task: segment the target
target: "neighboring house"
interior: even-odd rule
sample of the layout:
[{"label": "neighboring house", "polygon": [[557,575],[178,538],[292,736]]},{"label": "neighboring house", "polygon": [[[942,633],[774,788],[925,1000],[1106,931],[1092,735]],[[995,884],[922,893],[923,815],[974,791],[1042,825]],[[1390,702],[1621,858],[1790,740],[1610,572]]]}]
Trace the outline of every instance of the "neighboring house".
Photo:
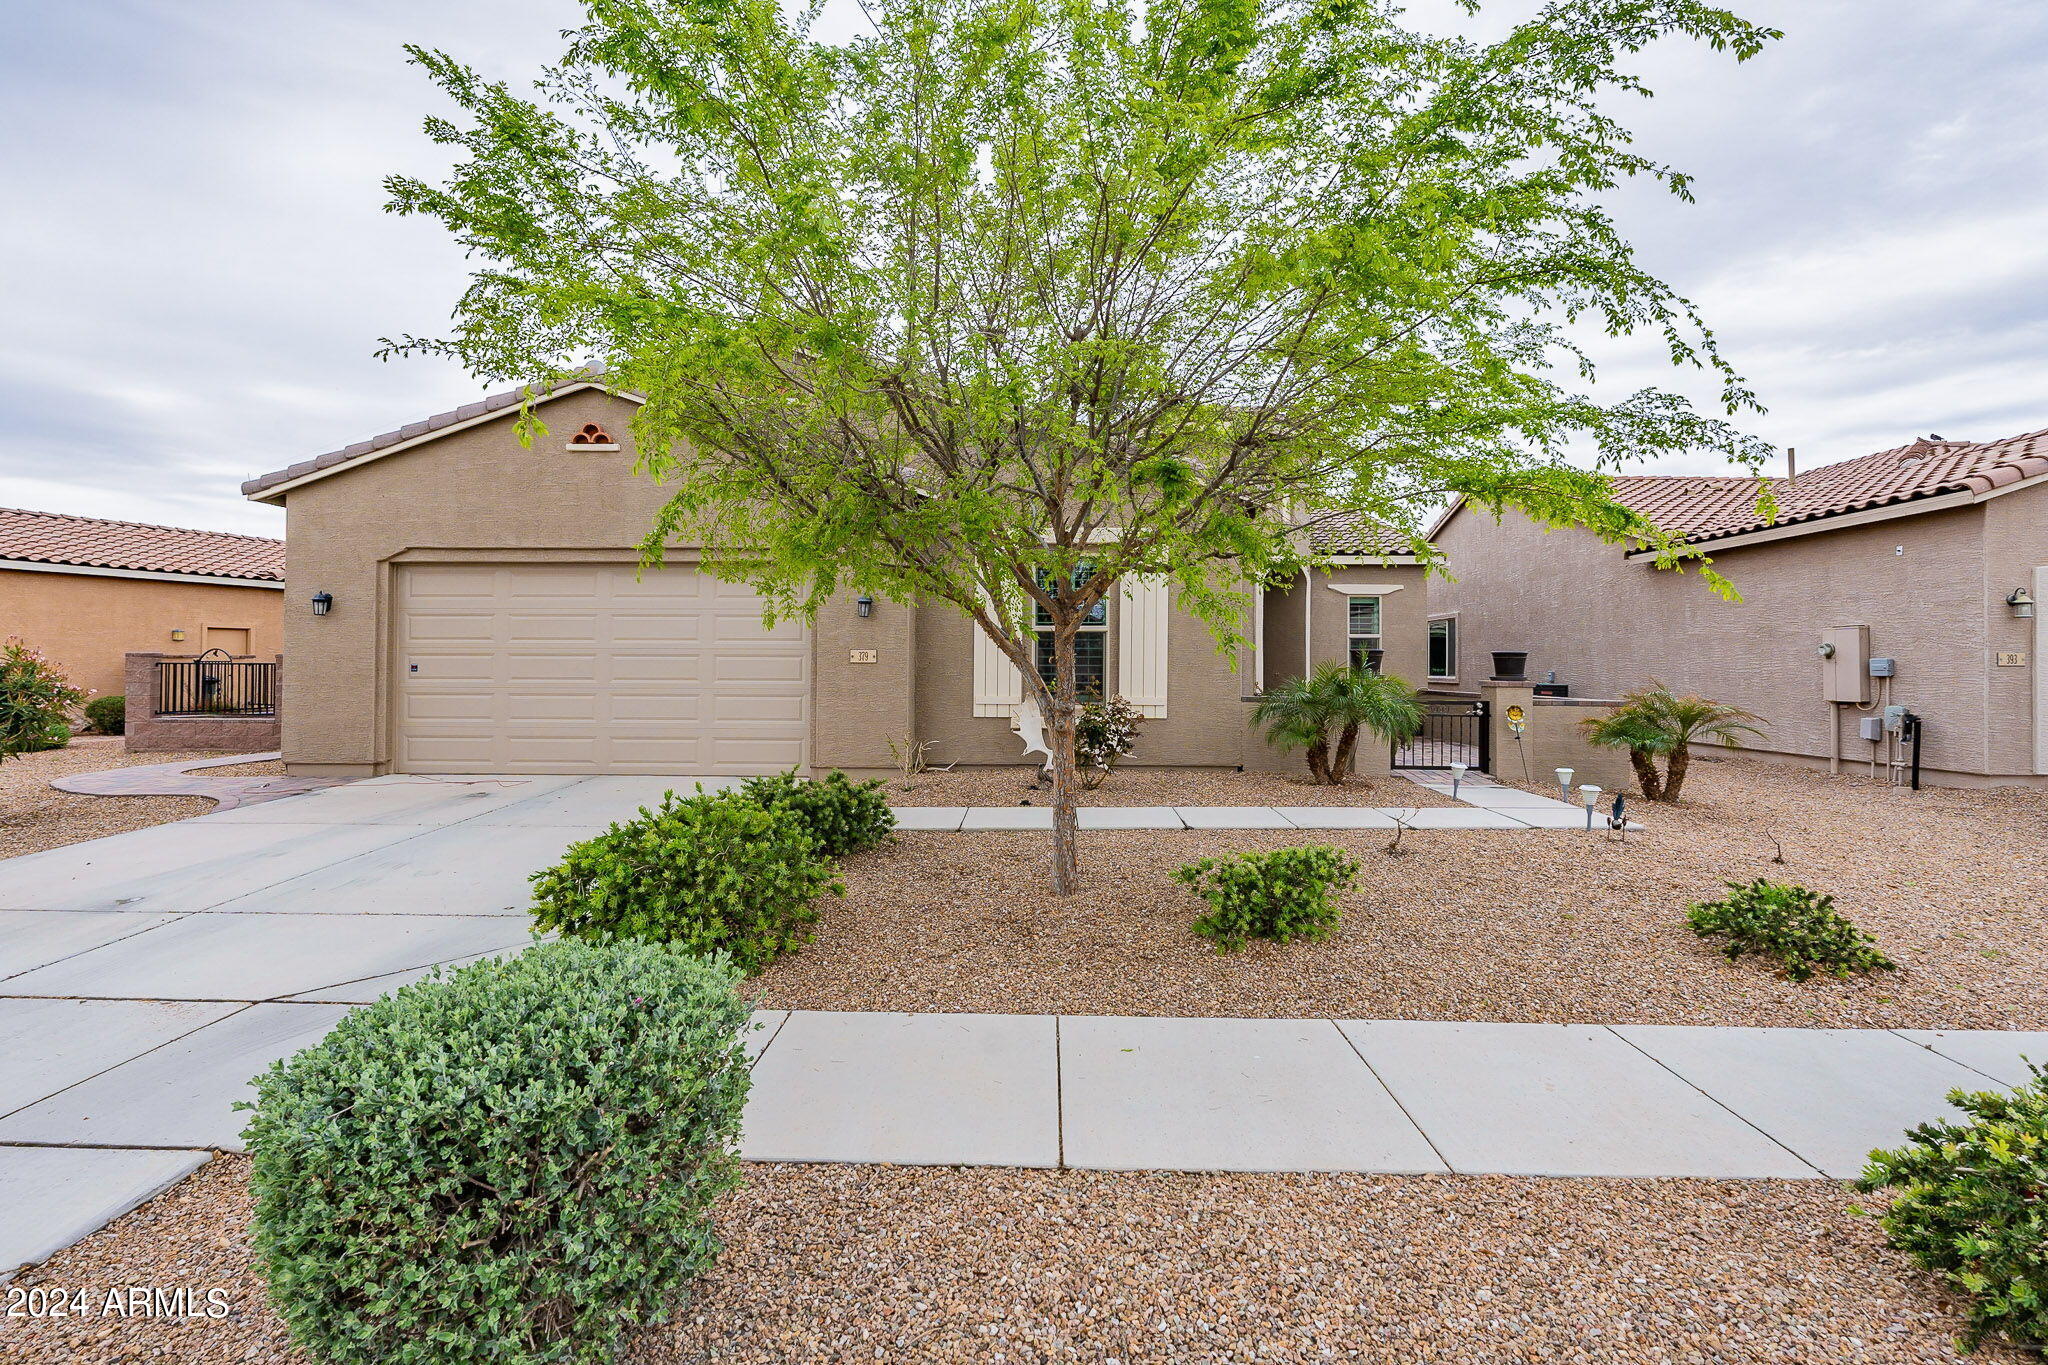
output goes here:
[{"label": "neighboring house", "polygon": [[[1761,750],[1803,762],[1854,764],[1859,772],[1907,761],[1908,749],[1886,725],[1885,706],[1907,707],[1924,722],[1922,764],[1928,780],[1952,784],[2043,783],[2048,770],[2048,641],[2032,602],[2048,599],[2048,431],[1979,443],[1933,438],[1773,481],[1779,514],[1768,524],[1757,514],[1758,481],[1741,477],[1625,476],[1613,480],[1620,501],[1707,552],[1743,597],[1739,605],[1715,597],[1696,575],[1657,570],[1644,550],[1604,544],[1584,531],[1550,531],[1513,512],[1497,523],[1482,510],[1454,505],[1433,534],[1454,580],[1432,580],[1429,613],[1447,675],[1468,684],[1486,675],[1492,651],[1526,650],[1532,678],[1553,672],[1578,695],[1613,695],[1653,678],[1753,710],[1769,722]],[[1892,678],[1872,678],[1867,659],[1891,660]],[[1875,719],[1880,739],[1863,739],[1865,722]]]},{"label": "neighboring house", "polygon": [[[633,469],[633,398],[579,381],[541,400],[548,432],[523,447],[516,432],[517,392],[500,394],[245,483],[246,496],[286,507],[292,558],[285,642],[293,680],[281,738],[288,767],[298,773],[466,772],[732,774],[792,767],[878,772],[892,767],[891,740],[930,740],[937,763],[1017,764],[1023,750],[1011,726],[1024,692],[1018,674],[956,610],[841,597],[809,627],[790,621],[765,629],[755,594],[699,572],[690,546],[671,550],[664,570],[636,577],[636,552],[666,494]],[[1134,700],[1149,716],[1132,761],[1146,765],[1295,767],[1299,758],[1272,753],[1249,729],[1249,697],[1315,661],[1381,647],[1389,671],[1422,669],[1425,607],[1422,571],[1409,556],[1378,557],[1354,527],[1331,530],[1341,567],[1258,597],[1249,633],[1266,644],[1226,659],[1203,627],[1155,583],[1127,584],[1089,632],[1082,659],[1095,687]],[[316,593],[329,600],[324,616],[309,608]]]},{"label": "neighboring house", "polygon": [[0,636],[20,636],[60,666],[74,684],[98,695],[123,692],[125,654],[131,651],[191,655],[216,647],[236,656],[274,657],[280,647],[286,546],[275,539],[15,509],[0,509]]}]

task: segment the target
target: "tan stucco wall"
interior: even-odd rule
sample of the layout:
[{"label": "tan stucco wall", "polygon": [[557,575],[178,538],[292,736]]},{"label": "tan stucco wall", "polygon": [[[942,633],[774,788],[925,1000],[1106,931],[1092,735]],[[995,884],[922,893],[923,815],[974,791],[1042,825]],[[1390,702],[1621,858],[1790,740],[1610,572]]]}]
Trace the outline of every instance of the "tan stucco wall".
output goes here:
[{"label": "tan stucco wall", "polygon": [[[0,569],[0,637],[19,636],[60,665],[74,684],[96,695],[121,694],[125,689],[124,655],[135,650],[193,654],[203,648],[206,626],[250,629],[252,655],[269,658],[280,650],[283,593],[272,589]],[[173,628],[188,632],[184,642],[171,641]]]},{"label": "tan stucco wall", "polygon": [[[522,449],[509,420],[491,421],[287,492],[291,602],[325,590],[336,599],[329,616],[287,613],[285,651],[294,668],[294,691],[283,720],[285,761],[296,772],[345,773],[387,770],[390,760],[390,596],[396,563],[460,559],[628,558],[664,500],[661,489],[632,471],[631,403],[588,390],[542,406],[549,432]],[[812,767],[878,771],[891,767],[890,739],[937,740],[936,763],[1015,763],[1020,752],[1006,721],[972,716],[970,623],[949,607],[906,608],[881,599],[864,620],[849,593],[825,607],[813,629]],[[1247,686],[1198,620],[1176,611],[1170,627],[1169,715],[1147,723],[1134,763],[1235,766],[1244,760]],[[594,420],[623,444],[619,452],[568,452],[567,435]],[[876,663],[852,663],[855,649],[875,649]],[[671,563],[693,563],[693,551],[671,551]],[[1112,688],[1115,669],[1114,606],[1109,651]]]},{"label": "tan stucco wall", "polygon": [[1934,512],[1715,552],[1714,566],[1734,582],[1744,600],[1734,604],[1715,597],[1697,576],[1659,571],[1580,531],[1546,531],[1514,512],[1497,525],[1484,514],[1461,510],[1437,536],[1453,579],[1431,581],[1430,611],[1458,614],[1460,667],[1468,687],[1488,673],[1491,650],[1527,649],[1532,679],[1552,670],[1578,694],[1611,697],[1652,677],[1753,710],[1769,721],[1768,750],[1823,759],[1829,752],[1829,721],[1838,725],[1845,760],[1867,764],[1872,746],[1856,737],[1857,710],[1832,715],[1823,695],[1817,647],[1826,628],[1851,624],[1869,625],[1871,653],[1899,660],[1891,699],[1920,713],[1928,728],[1922,763],[1929,771],[2027,776],[2033,772],[2031,669],[1993,669],[1993,650],[2032,647],[2001,601],[2019,564],[2048,562],[2048,490],[2034,488],[1976,507]]},{"label": "tan stucco wall", "polygon": [[[1245,761],[1246,725],[1254,652],[1243,650],[1236,664],[1219,652],[1205,623],[1178,608],[1176,595],[1168,626],[1167,715],[1146,720],[1129,763],[1134,765],[1235,767]],[[951,607],[933,606],[918,612],[916,737],[934,742],[933,763],[1011,764],[1021,762],[1021,747],[1007,719],[973,716],[972,650],[974,625]],[[1111,602],[1106,647],[1109,692],[1118,690],[1119,602]]]}]

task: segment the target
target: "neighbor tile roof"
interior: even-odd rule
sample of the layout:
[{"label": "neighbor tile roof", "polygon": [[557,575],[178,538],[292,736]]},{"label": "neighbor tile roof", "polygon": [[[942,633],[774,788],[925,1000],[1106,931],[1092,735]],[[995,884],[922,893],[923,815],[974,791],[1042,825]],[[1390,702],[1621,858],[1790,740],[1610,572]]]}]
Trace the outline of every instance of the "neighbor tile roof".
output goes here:
[{"label": "neighbor tile roof", "polygon": [[1774,525],[1814,521],[1849,512],[1958,492],[1982,493],[2027,478],[2048,474],[2048,429],[1987,442],[1920,439],[1907,445],[1799,473],[1795,479],[1772,479],[1778,515],[1768,523],[1757,512],[1759,481],[1749,477],[1626,475],[1612,479],[1617,499],[1665,531],[1691,541],[1708,541]]},{"label": "neighbor tile roof", "polygon": [[[518,406],[526,390],[525,386],[494,394],[318,456],[243,482],[240,489],[244,496],[254,496],[270,488],[310,474],[350,462],[453,425]],[[587,380],[572,380],[547,396],[560,397],[594,381],[605,372],[599,365],[586,366]]]},{"label": "neighbor tile roof", "polygon": [[1320,552],[1337,555],[1388,556],[1409,556],[1416,552],[1408,539],[1398,533],[1355,514],[1345,514],[1315,521],[1310,532],[1311,543]]},{"label": "neighbor tile roof", "polygon": [[0,507],[0,560],[136,570],[282,582],[285,568],[285,543],[276,539]]}]

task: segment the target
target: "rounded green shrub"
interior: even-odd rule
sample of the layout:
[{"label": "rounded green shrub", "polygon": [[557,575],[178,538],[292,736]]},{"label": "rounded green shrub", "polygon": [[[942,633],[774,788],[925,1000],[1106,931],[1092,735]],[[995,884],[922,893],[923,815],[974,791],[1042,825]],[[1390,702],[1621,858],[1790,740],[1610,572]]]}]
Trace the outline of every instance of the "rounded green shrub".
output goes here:
[{"label": "rounded green shrub", "polygon": [[749,975],[808,939],[819,895],[843,893],[843,887],[804,821],[791,811],[726,793],[679,798],[670,792],[656,809],[642,808],[637,819],[612,825],[604,834],[569,847],[561,863],[532,876],[535,923],[538,929],[589,940],[637,939],[673,944],[698,955],[721,952]]},{"label": "rounded green shrub", "polygon": [[876,847],[895,827],[895,819],[882,790],[884,785],[879,779],[856,783],[836,769],[819,781],[803,778],[792,772],[746,779],[741,794],[758,804],[790,811],[805,824],[826,856],[836,858]]},{"label": "rounded green shrub", "polygon": [[1688,923],[1700,937],[1725,936],[1722,954],[1733,962],[1746,952],[1775,958],[1790,981],[1803,982],[1819,972],[1843,978],[1850,974],[1894,969],[1896,964],[1877,948],[1876,943],[1833,909],[1833,899],[1801,886],[1758,879],[1749,883],[1727,883],[1730,894],[1721,900],[1689,906]]},{"label": "rounded green shrub", "polygon": [[1296,939],[1323,940],[1337,929],[1340,912],[1334,896],[1351,885],[1360,866],[1339,850],[1328,846],[1302,846],[1202,860],[1177,869],[1175,879],[1209,902],[1210,912],[1193,922],[1194,932],[1215,942],[1219,952],[1239,951],[1250,937],[1286,942]]},{"label": "rounded green shrub", "polygon": [[1892,1245],[1942,1276],[1972,1300],[1964,1344],[1972,1348],[1994,1333],[2037,1351],[2048,1347],[2048,1071],[2034,1067],[2032,1080],[2010,1092],[1951,1092],[1947,1100],[1969,1117],[1962,1121],[1927,1123],[1910,1130],[1906,1147],[1873,1152],[1858,1189],[1897,1191],[1879,1219]]},{"label": "rounded green shrub", "polygon": [[118,735],[125,732],[125,698],[120,695],[103,695],[87,702],[83,709],[84,716],[95,732],[108,735]]},{"label": "rounded green shrub", "polygon": [[257,1100],[248,1129],[256,1254],[273,1302],[300,1345],[316,1359],[341,1365],[516,1365],[607,1360],[625,1327],[662,1320],[719,1249],[709,1218],[715,1200],[739,1182],[735,1149],[749,1077],[742,1035],[749,1017],[731,966],[656,945],[556,942],[426,979],[345,1016],[321,1042],[275,1065],[256,1081]]}]

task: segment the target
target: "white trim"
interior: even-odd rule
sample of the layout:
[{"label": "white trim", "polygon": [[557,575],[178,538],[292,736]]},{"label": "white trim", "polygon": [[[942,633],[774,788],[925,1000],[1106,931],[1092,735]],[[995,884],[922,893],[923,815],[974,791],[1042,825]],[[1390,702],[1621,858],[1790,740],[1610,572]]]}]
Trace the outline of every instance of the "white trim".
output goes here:
[{"label": "white trim", "polygon": [[1377,583],[1328,581],[1325,586],[1331,590],[1350,596],[1383,596],[1403,590],[1406,585]]},{"label": "white trim", "polygon": [[[515,403],[499,408],[336,463],[245,495],[248,500],[261,503],[276,503],[288,492],[310,483],[413,448],[419,445],[520,413],[523,405]],[[628,391],[608,388],[600,383],[586,380],[573,383],[535,399],[534,407],[577,393],[594,389],[644,406],[646,398]]]},{"label": "white trim", "polygon": [[[1427,619],[1425,633],[1425,665],[1424,674],[1426,683],[1455,682],[1459,680],[1460,647],[1459,612],[1431,613]],[[1450,647],[1450,663],[1452,671],[1446,675],[1436,675],[1430,672],[1431,630],[1438,621],[1447,621],[1451,624]]]},{"label": "white trim", "polygon": [[[2048,616],[2043,616],[2037,605],[2033,633],[2033,693],[2035,746],[2035,773],[2048,774]],[[2048,601],[2048,564],[2034,568],[2032,594],[2037,602]]]},{"label": "white trim", "polygon": [[1423,561],[1413,554],[1357,555],[1330,555],[1325,562],[1332,566],[1346,567],[1369,566],[1419,566]]},{"label": "white trim", "polygon": [[615,452],[620,450],[621,446],[617,443],[603,443],[593,444],[572,442],[565,447],[567,451],[577,453],[606,452]]},{"label": "white trim", "polygon": [[238,578],[224,576],[50,563],[35,561],[0,559],[0,571],[48,572],[84,576],[192,583],[220,586],[244,587],[283,591],[287,585],[281,581]]},{"label": "white trim", "polygon": [[1118,682],[1116,690],[1148,718],[1164,718],[1168,713],[1169,592],[1165,579],[1157,575],[1130,575],[1121,580],[1118,613]]}]

